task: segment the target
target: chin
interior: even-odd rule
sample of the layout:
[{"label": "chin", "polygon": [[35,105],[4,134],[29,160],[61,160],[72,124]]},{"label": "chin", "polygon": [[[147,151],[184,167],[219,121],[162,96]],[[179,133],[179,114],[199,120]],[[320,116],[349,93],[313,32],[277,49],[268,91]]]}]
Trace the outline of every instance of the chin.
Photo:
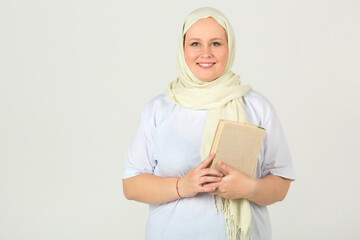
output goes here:
[{"label": "chin", "polygon": [[198,79],[204,82],[210,82],[215,80],[219,77],[197,77]]}]

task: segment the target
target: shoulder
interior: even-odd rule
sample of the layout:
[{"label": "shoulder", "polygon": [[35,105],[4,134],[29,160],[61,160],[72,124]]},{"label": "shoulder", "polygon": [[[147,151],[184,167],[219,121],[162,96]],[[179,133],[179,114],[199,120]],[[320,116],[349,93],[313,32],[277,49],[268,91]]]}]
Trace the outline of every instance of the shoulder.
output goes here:
[{"label": "shoulder", "polygon": [[253,122],[255,122],[260,125],[264,124],[268,119],[272,117],[273,114],[275,114],[275,110],[273,106],[267,98],[256,90],[249,90],[244,96],[243,98],[247,114]]},{"label": "shoulder", "polygon": [[142,117],[150,121],[152,121],[155,126],[156,126],[159,121],[165,116],[165,113],[169,111],[174,105],[166,96],[164,93],[156,96],[149,100],[146,104],[142,112]]},{"label": "shoulder", "polygon": [[170,107],[174,104],[166,97],[165,93],[161,94],[160,94],[154,97],[147,102],[143,110],[143,114],[151,115],[157,112]]}]

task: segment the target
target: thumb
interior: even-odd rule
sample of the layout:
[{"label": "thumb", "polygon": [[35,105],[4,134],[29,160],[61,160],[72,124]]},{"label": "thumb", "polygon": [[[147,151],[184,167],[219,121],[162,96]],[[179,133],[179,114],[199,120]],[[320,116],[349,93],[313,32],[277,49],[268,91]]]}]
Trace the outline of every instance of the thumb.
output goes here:
[{"label": "thumb", "polygon": [[218,163],[218,167],[227,175],[231,173],[233,169],[234,168],[232,168],[224,163],[220,161]]}]

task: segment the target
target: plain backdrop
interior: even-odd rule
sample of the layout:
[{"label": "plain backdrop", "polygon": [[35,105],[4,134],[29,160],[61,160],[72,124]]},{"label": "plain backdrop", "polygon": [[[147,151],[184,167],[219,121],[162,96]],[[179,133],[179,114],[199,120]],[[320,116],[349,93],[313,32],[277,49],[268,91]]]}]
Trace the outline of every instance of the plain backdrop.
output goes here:
[{"label": "plain backdrop", "polygon": [[179,31],[185,16],[196,8],[204,6],[217,7],[230,19],[237,37],[237,53],[233,71],[239,74],[244,84],[249,84],[268,98],[275,107],[281,120],[292,154],[297,176],[285,200],[270,206],[274,240],[360,239],[359,223],[360,181],[359,137],[360,129],[360,2],[356,0],[314,0],[292,1],[280,0],[230,1],[198,0],[171,1],[67,0],[0,0],[0,240],[120,239],[135,240],[144,238],[148,205],[127,200],[123,197],[121,180],[126,150],[136,129],[141,111],[147,101],[164,91],[168,84],[176,78],[175,57]]}]

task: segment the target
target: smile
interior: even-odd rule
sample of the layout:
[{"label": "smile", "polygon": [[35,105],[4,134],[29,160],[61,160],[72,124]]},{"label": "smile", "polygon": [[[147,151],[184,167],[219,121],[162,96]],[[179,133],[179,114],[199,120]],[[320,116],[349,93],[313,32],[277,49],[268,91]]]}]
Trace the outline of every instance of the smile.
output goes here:
[{"label": "smile", "polygon": [[197,63],[197,64],[200,68],[207,69],[208,69],[215,65],[215,63]]}]

